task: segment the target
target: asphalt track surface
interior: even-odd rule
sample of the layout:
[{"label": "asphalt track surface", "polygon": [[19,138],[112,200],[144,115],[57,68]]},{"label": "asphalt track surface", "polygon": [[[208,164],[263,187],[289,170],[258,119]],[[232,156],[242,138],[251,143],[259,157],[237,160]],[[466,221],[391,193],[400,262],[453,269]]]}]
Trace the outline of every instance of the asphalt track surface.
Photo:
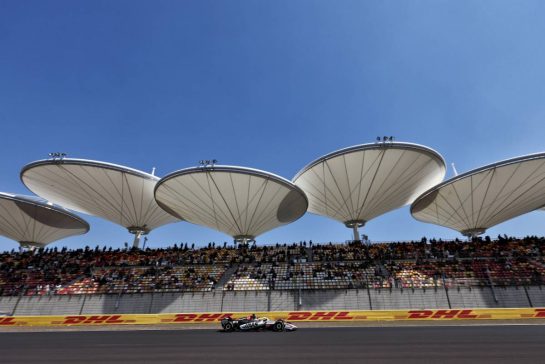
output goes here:
[{"label": "asphalt track surface", "polygon": [[366,363],[370,362],[437,363],[449,362],[508,363],[545,363],[545,325],[513,326],[358,327],[328,328],[305,328],[293,333],[258,332],[250,333],[225,333],[214,330],[179,330],[63,332],[0,333],[0,363],[223,363]]}]

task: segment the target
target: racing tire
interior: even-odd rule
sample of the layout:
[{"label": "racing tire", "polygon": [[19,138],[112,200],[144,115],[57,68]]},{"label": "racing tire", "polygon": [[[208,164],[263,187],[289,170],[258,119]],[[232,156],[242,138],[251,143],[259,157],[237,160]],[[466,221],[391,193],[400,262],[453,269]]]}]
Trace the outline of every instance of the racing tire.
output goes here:
[{"label": "racing tire", "polygon": [[273,327],[274,331],[281,332],[285,330],[285,324],[281,321],[276,321]]},{"label": "racing tire", "polygon": [[226,332],[230,332],[234,330],[234,326],[233,323],[229,322],[225,323],[224,327],[224,331]]}]

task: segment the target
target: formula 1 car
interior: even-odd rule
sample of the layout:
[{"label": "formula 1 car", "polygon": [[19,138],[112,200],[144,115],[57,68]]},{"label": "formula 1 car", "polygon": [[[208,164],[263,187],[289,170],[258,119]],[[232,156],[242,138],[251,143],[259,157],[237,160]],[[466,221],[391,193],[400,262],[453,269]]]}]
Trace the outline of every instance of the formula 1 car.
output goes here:
[{"label": "formula 1 car", "polygon": [[275,320],[271,320],[266,317],[256,318],[254,314],[253,316],[244,318],[234,319],[230,317],[222,319],[221,323],[222,327],[225,332],[240,331],[252,331],[269,330],[278,332],[285,331],[294,331],[298,328],[291,323],[285,321],[281,319]]}]

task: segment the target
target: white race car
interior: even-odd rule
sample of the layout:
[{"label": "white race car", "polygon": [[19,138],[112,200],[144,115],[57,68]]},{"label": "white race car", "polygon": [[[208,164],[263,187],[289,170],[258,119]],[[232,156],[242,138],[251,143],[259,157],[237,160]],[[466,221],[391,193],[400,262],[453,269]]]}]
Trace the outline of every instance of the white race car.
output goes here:
[{"label": "white race car", "polygon": [[298,328],[291,323],[287,322],[282,319],[274,320],[264,317],[257,318],[253,315],[248,317],[236,319],[235,320],[230,317],[223,319],[221,322],[222,327],[225,332],[238,331],[251,331],[268,330],[280,332],[283,331],[294,331]]}]

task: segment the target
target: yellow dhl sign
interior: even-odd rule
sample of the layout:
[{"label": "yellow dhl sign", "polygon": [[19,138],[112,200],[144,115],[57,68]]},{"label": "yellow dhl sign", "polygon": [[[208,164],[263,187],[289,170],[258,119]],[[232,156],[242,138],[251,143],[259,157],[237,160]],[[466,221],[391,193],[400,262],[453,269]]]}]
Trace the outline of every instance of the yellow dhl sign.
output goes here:
[{"label": "yellow dhl sign", "polygon": [[[275,319],[282,319],[293,322],[314,322],[321,321],[340,322],[414,320],[431,320],[435,321],[452,320],[497,320],[520,319],[545,319],[545,308],[508,308],[504,309],[444,309],[422,310],[386,310],[364,311],[315,311],[255,312],[256,316],[265,316]],[[235,318],[249,316],[254,312],[225,312],[213,313],[185,313],[163,314],[125,314],[49,316],[24,316],[0,317],[0,326],[67,326],[78,325],[83,326],[90,325],[94,326],[99,325],[191,324],[218,323],[224,318],[231,317]]]}]

